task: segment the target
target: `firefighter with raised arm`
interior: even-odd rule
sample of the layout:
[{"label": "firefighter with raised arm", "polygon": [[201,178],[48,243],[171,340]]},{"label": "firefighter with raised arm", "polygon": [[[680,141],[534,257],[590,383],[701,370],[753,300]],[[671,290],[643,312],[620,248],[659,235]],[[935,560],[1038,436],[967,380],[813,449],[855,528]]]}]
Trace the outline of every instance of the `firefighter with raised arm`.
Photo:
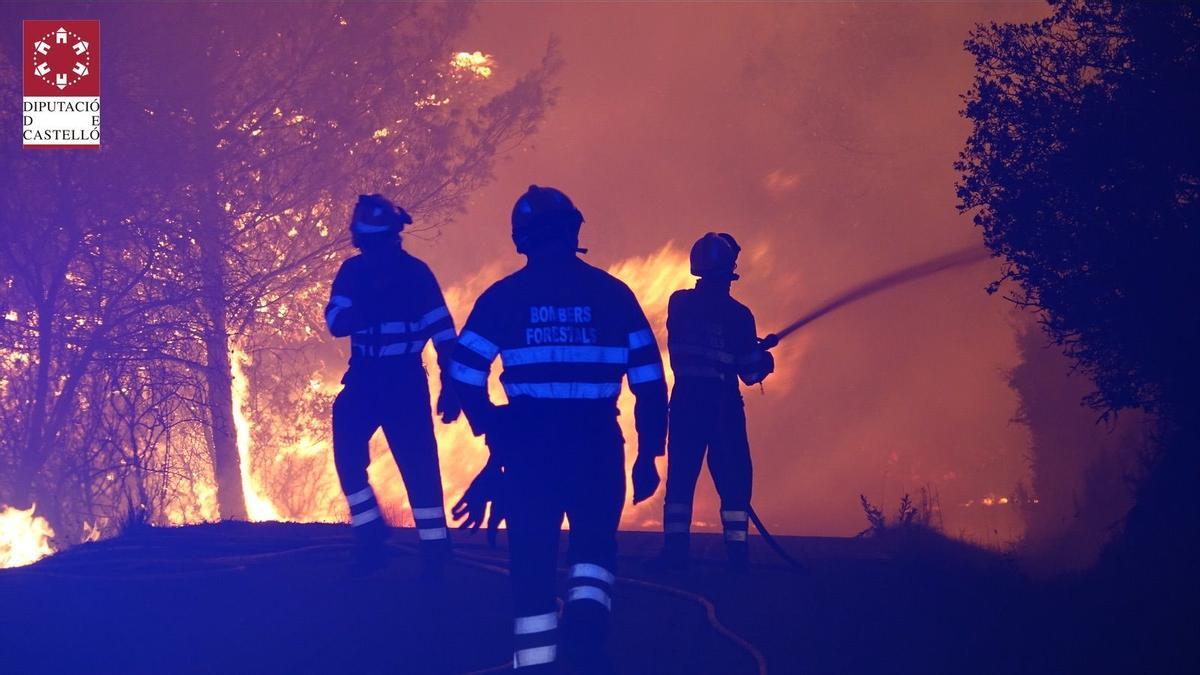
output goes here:
[{"label": "firefighter with raised arm", "polygon": [[762,382],[774,369],[774,359],[757,337],[754,317],[748,308],[730,296],[740,247],[729,234],[708,233],[696,242],[690,253],[691,273],[699,278],[694,289],[677,290],[669,300],[667,325],[669,358],[675,378],[670,401],[670,433],[664,514],[665,547],[659,563],[676,568],[687,565],[694,490],[705,456],[721,502],[720,512],[730,564],[735,569],[745,569],[748,559],[747,531],[752,482],[752,467],[739,379],[748,386]]},{"label": "firefighter with raised arm", "polygon": [[[512,215],[512,239],[528,265],[493,285],[478,299],[462,331],[451,368],[464,410],[475,433],[485,435],[492,457],[453,512],[475,528],[484,518],[488,502],[504,491],[516,619],[513,666],[522,673],[553,672],[559,656],[577,673],[612,672],[603,645],[607,633],[617,555],[616,535],[626,494],[624,442],[617,420],[617,399],[625,377],[634,395],[638,453],[633,472],[634,504],[652,496],[660,481],[654,459],[664,453],[667,397],[660,354],[653,333],[637,300],[625,283],[579,259],[578,237],[583,216],[560,190],[534,185],[517,200]],[[560,626],[555,590],[557,549],[564,514],[570,520],[567,588]],[[510,403],[495,407],[488,398],[487,383],[491,364],[498,355],[504,364],[500,380]]]},{"label": "firefighter with raised arm", "polygon": [[369,440],[381,426],[406,486],[420,542],[425,572],[436,573],[450,553],[442,486],[427,377],[421,355],[427,341],[434,341],[443,382],[436,409],[446,424],[455,420],[461,412],[452,387],[446,385],[448,365],[455,341],[455,328],[436,279],[425,263],[403,250],[400,234],[412,217],[378,194],[359,196],[350,225],[353,244],[361,252],[343,262],[335,277],[325,315],[328,330],[336,337],[350,337],[349,367],[342,380],[343,388],[333,403],[333,435],[335,466],[348,504],[355,537],[355,567],[363,572],[383,564],[383,541],[387,532],[378,501],[368,481]]}]

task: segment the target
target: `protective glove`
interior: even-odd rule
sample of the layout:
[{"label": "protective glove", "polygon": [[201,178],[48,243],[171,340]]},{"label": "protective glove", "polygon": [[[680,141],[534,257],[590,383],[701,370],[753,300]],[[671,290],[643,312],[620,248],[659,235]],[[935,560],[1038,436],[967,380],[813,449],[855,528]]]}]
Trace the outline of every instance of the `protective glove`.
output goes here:
[{"label": "protective glove", "polygon": [[632,479],[634,491],[633,501],[635,505],[651,497],[656,491],[660,483],[660,478],[654,456],[649,454],[639,454],[633,466],[632,473]]},{"label": "protective glove", "polygon": [[764,374],[763,379],[768,375],[775,371],[775,361],[771,352],[763,350],[762,355],[762,359],[764,363],[763,370]]},{"label": "protective glove", "polygon": [[502,464],[509,450],[509,445],[508,441],[511,422],[507,404],[498,406],[493,406],[488,416],[484,433],[485,441],[493,457]]},{"label": "protective glove", "polygon": [[437,400],[436,411],[441,417],[442,422],[446,424],[452,423],[457,420],[462,412],[461,404],[452,384],[448,378],[442,378],[442,386]]},{"label": "protective glove", "polygon": [[754,371],[739,375],[743,382],[748,385],[761,384],[775,369],[775,363],[773,355],[768,350],[762,349],[759,353],[759,360],[752,366]]},{"label": "protective glove", "polygon": [[488,462],[451,510],[452,517],[455,521],[464,520],[459,526],[460,529],[466,528],[472,534],[486,522],[488,544],[495,547],[498,527],[505,519],[503,507],[503,467],[493,456]]}]

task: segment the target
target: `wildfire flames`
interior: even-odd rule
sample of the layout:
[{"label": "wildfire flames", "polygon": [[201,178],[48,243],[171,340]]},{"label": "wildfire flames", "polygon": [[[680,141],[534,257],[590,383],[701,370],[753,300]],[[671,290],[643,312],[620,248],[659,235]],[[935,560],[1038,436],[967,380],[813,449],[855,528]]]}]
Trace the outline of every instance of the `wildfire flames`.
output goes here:
[{"label": "wildfire flames", "polygon": [[[253,403],[250,368],[254,365],[250,355],[236,344],[231,354],[233,413],[247,516],[252,521],[346,522],[349,514],[336,476],[328,418],[292,420],[286,416],[272,415]],[[666,352],[665,324],[669,297],[675,290],[691,286],[687,252],[671,242],[647,256],[626,258],[607,270],[628,284],[640,300],[662,350],[668,387],[674,382]],[[462,494],[486,460],[488,450],[481,438],[474,437],[464,417],[452,424],[435,423],[446,500],[448,507]],[[46,519],[10,507],[0,513],[0,567],[26,565],[54,552],[50,541],[54,534]],[[381,432],[371,440],[370,480],[392,525],[412,526],[407,492]],[[204,469],[179,480],[174,492],[182,496],[167,503],[164,512],[156,516],[170,525],[217,519],[216,489],[210,469]],[[461,326],[479,294],[509,270],[505,265],[492,264],[445,290],[446,303]],[[312,373],[301,395],[325,409],[340,388],[338,373],[321,371]],[[625,509],[621,526],[629,528],[655,528],[661,524],[660,501],[655,500]],[[631,465],[637,453],[632,394],[625,388],[619,400],[619,423],[627,442],[627,465]],[[506,402],[499,380],[499,364],[493,370],[489,386],[494,402]],[[296,431],[284,442],[266,441],[294,424]],[[431,400],[436,401],[440,388],[439,377],[430,377]],[[431,343],[423,356],[427,365],[437,362]],[[302,466],[303,488],[296,481],[294,468]],[[84,538],[95,539],[96,530]]]},{"label": "wildfire flames", "polygon": [[[668,243],[660,250],[646,257],[629,258],[611,267],[608,271],[625,282],[639,299],[656,336],[662,355],[668,388],[673,384],[673,376],[666,351],[666,323],[668,302],[673,291],[693,285],[687,252]],[[644,528],[661,525],[661,506],[657,500],[649,500],[636,506],[628,507],[622,513],[622,526]],[[632,395],[626,387],[620,397],[619,406],[623,413],[619,418],[623,434],[627,441],[626,463],[628,473],[636,456],[635,446],[636,432],[634,427]]]},{"label": "wildfire flames", "polygon": [[492,56],[484,54],[480,51],[470,52],[457,52],[452,58],[450,62],[451,67],[456,71],[461,72],[469,72],[481,78],[487,78],[492,75],[494,62]]},{"label": "wildfire flames", "polygon": [[[985,507],[1002,506],[1022,503],[1013,498],[1006,496],[997,496],[992,493],[978,500],[969,500],[963,504],[964,507],[981,506]],[[1037,498],[1030,498],[1026,501],[1030,504],[1036,504],[1040,502]]]},{"label": "wildfire flames", "polygon": [[[286,514],[270,497],[288,490],[288,485],[272,485],[252,469],[259,454],[268,450],[252,447],[252,415],[248,405],[249,387],[244,371],[248,357],[236,349],[232,358],[234,381],[234,408],[243,485],[249,517],[253,521],[276,520],[343,522],[349,518],[336,483],[332,461],[328,462],[324,493],[304,510]],[[686,252],[670,243],[648,256],[625,259],[607,270],[627,283],[639,298],[651,324],[659,330],[658,338],[665,363],[665,326],[667,303],[672,292],[692,284]],[[487,450],[482,439],[473,436],[464,417],[452,425],[435,424],[447,503],[461,495],[486,460]],[[369,469],[370,479],[391,522],[398,525],[412,525],[406,490],[380,432],[372,441],[372,462]],[[447,305],[460,324],[464,321],[474,301],[485,288],[506,273],[502,267],[493,264],[460,283],[445,289]],[[654,526],[661,521],[657,505],[644,504],[625,510],[622,525],[640,527]],[[619,419],[624,434],[628,441],[627,462],[633,462],[636,434],[633,425],[631,393],[625,390],[618,404],[624,412]],[[327,439],[305,443],[307,453],[322,453],[332,457],[332,447]],[[499,367],[493,369],[490,387],[493,400],[501,403],[506,399],[498,382]],[[286,462],[298,449],[285,447],[276,451],[269,462]],[[326,395],[336,394],[337,385],[325,386],[321,377],[315,376],[312,384]],[[440,388],[439,378],[430,377],[431,397],[436,401]],[[434,349],[429,345],[424,355],[425,363],[435,363]],[[214,489],[209,485],[196,487],[211,499]],[[668,385],[674,379],[667,368]]]},{"label": "wildfire flames", "polygon": [[55,552],[50,542],[55,533],[44,518],[34,515],[36,504],[27,510],[22,510],[11,507],[7,507],[0,511],[0,568],[16,567],[30,564]]},{"label": "wildfire flames", "polygon": [[[334,468],[330,429],[326,420],[301,420],[294,423],[299,430],[287,442],[273,443],[263,440],[290,425],[288,416],[272,417],[253,405],[250,369],[254,364],[246,351],[236,345],[231,354],[233,413],[247,515],[250,521],[346,522],[349,516]],[[665,325],[668,299],[675,290],[691,286],[687,252],[671,242],[647,256],[626,258],[607,270],[628,284],[640,300],[662,350],[668,387],[674,382],[666,352]],[[446,500],[448,507],[462,494],[486,460],[488,450],[481,438],[474,437],[464,417],[452,424],[435,423]],[[47,521],[26,511],[9,508],[0,513],[0,568],[29,564],[55,551],[49,540],[55,535]],[[371,440],[370,478],[390,523],[395,525],[412,526],[407,492],[381,432]],[[216,488],[210,469],[180,479],[175,492],[183,497],[169,502],[159,517],[163,523],[174,525],[218,519]],[[479,294],[508,271],[506,266],[492,264],[445,290],[446,303],[461,326]],[[326,408],[339,389],[337,372],[313,372],[302,395]],[[619,400],[619,423],[627,442],[627,464],[631,465],[637,453],[632,394],[625,388]],[[655,500],[624,510],[622,527],[655,528],[661,524],[660,502]],[[494,367],[489,385],[493,400],[500,403],[507,401],[498,379],[500,367]],[[303,490],[294,480],[291,467],[305,465]],[[436,401],[440,388],[439,377],[430,377],[431,400]],[[431,343],[423,356],[427,365],[437,362]],[[94,539],[99,530],[93,527],[84,540]]]},{"label": "wildfire flames", "polygon": [[251,432],[250,421],[245,408],[248,397],[248,382],[243,370],[243,362],[246,358],[242,350],[235,350],[231,363],[233,382],[234,415],[242,486],[249,519],[253,521],[280,520],[280,515],[275,507],[259,488],[251,475]]}]

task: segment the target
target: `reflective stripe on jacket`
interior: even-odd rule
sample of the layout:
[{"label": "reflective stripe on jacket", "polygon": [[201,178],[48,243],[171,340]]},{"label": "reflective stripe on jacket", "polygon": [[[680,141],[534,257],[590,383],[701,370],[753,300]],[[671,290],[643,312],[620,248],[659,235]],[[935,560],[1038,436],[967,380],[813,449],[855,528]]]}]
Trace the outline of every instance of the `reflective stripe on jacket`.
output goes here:
[{"label": "reflective stripe on jacket", "polygon": [[749,384],[761,381],[768,365],[758,342],[754,317],[749,309],[734,299],[722,288],[705,288],[702,281],[696,288],[677,291],[670,299],[668,310],[668,348],[671,365],[677,383],[724,383],[720,388],[736,392],[738,378]]},{"label": "reflective stripe on jacket", "polygon": [[454,323],[435,277],[426,265],[397,246],[393,249],[354,256],[343,263],[334,280],[325,313],[327,327],[334,336],[351,338],[350,367],[365,366],[380,359],[399,357],[418,359],[427,341],[432,340],[440,348],[451,345],[456,337]]}]

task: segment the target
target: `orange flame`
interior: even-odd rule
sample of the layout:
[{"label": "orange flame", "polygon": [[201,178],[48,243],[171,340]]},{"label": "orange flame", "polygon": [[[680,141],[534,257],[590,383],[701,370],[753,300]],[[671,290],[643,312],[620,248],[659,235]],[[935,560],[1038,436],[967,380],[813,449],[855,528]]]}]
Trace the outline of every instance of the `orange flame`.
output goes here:
[{"label": "orange flame", "polygon": [[459,72],[467,71],[481,78],[488,78],[493,74],[494,60],[492,56],[479,51],[471,52],[462,51],[453,55],[450,61],[452,69]]},{"label": "orange flame", "polygon": [[233,409],[242,486],[249,520],[256,522],[281,520],[278,511],[266,494],[266,490],[261,490],[251,474],[251,425],[247,412],[249,385],[243,370],[243,362],[248,360],[248,356],[239,348],[235,348],[231,357]]},{"label": "orange flame", "polygon": [[[656,333],[665,364],[665,329],[667,305],[673,291],[692,285],[687,253],[670,242],[648,256],[628,258],[610,267],[608,272],[621,279],[633,290]],[[436,424],[436,429],[445,494],[451,503],[461,495],[486,461],[488,451],[482,439],[472,435],[464,418],[451,425]],[[371,467],[371,480],[381,501],[399,505],[405,510],[402,514],[392,511],[393,521],[408,524],[407,501],[399,475],[389,457],[383,451]],[[445,295],[448,307],[461,323],[482,291],[503,274],[501,266],[491,265],[460,284],[447,288]],[[628,528],[649,528],[661,524],[660,506],[655,499],[624,510],[621,525]],[[623,434],[628,441],[627,470],[636,456],[636,432],[634,428],[632,394],[625,388],[619,400],[619,407],[625,412],[619,418]],[[507,401],[498,379],[500,368],[493,368],[489,382],[489,392],[494,402],[501,403]],[[432,397],[436,400],[439,389],[437,378],[431,378]],[[424,354],[427,363],[434,359],[431,345]],[[674,380],[668,367],[666,373],[668,387]]]},{"label": "orange flame", "polygon": [[[691,275],[688,254],[685,250],[676,248],[673,242],[669,242],[656,252],[644,257],[629,258],[610,267],[608,271],[626,283],[636,295],[656,336],[662,356],[668,389],[673,383],[673,376],[666,351],[666,335],[665,330],[668,304],[671,294],[679,289],[692,286],[694,279]],[[661,486],[659,496],[635,506],[627,506],[622,515],[621,527],[639,529],[657,529],[661,524]],[[619,418],[623,434],[627,440],[626,462],[628,474],[636,457],[636,432],[632,415],[633,397],[627,387],[619,398],[619,407],[624,413]],[[665,465],[661,460],[659,464],[660,473],[664,473]]]},{"label": "orange flame", "polygon": [[[977,504],[986,507],[1007,505],[1014,503],[1008,496],[997,496],[994,494],[990,494],[978,500],[970,500],[962,504],[965,507],[970,507]],[[1037,503],[1036,498],[1031,502]]]},{"label": "orange flame", "polygon": [[[273,486],[261,472],[254,472],[252,458],[267,450],[252,447],[252,424],[249,403],[249,384],[243,371],[250,357],[237,347],[232,354],[234,412],[243,488],[251,521],[276,520],[346,522],[349,515],[339,494],[332,460],[325,464],[322,484],[329,487],[311,504],[284,512],[270,495],[280,496],[289,486]],[[665,350],[665,324],[667,305],[671,293],[691,284],[687,253],[670,242],[649,256],[628,258],[610,267],[608,271],[628,284],[639,299],[652,326],[656,329],[660,347]],[[473,435],[464,417],[450,425],[434,422],[446,500],[450,505],[462,494],[486,460],[488,451],[482,439]],[[412,525],[407,492],[381,432],[371,440],[370,480],[389,520],[393,525]],[[444,295],[449,308],[461,325],[479,294],[506,272],[502,265],[489,265],[457,285],[446,288]],[[275,450],[271,462],[287,462],[291,458],[322,453],[332,458],[332,447],[328,436],[318,439],[306,438]],[[646,528],[660,524],[659,505],[652,506],[648,503],[624,510],[623,527]],[[627,464],[635,458],[636,434],[633,424],[631,393],[624,391],[618,403],[625,412],[619,420],[628,443]],[[197,481],[191,490],[205,512],[215,493],[211,481]],[[501,403],[507,401],[498,380],[500,368],[494,368],[488,387],[494,401]],[[330,395],[320,373],[314,375],[311,386]],[[431,397],[435,403],[440,390],[439,377],[430,380]],[[171,523],[191,521],[173,509],[168,518]],[[428,345],[424,354],[426,364],[436,360],[432,345]],[[668,385],[674,380],[668,367],[666,374]]]},{"label": "orange flame", "polygon": [[27,510],[21,510],[9,506],[0,511],[0,568],[18,567],[30,564],[56,552],[50,542],[54,533],[48,522],[42,517],[34,515],[36,504]]}]

